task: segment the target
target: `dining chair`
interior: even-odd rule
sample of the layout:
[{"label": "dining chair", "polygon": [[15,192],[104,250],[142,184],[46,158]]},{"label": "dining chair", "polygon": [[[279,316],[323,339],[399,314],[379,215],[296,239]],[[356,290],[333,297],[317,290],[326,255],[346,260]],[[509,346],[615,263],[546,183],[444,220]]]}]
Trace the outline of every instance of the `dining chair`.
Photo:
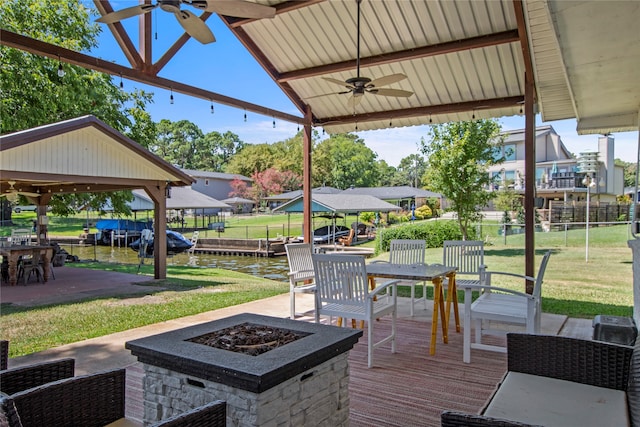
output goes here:
[{"label": "dining chair", "polygon": [[[367,327],[368,367],[373,367],[373,350],[378,347],[390,342],[392,354],[396,352],[397,280],[390,280],[370,291],[364,256],[358,255],[326,254],[312,254],[316,285],[318,305],[316,322],[321,315],[345,319],[344,326],[347,319],[366,321]],[[386,315],[391,315],[392,323],[390,335],[374,343],[374,326],[377,320]]]},{"label": "dining chair", "polygon": [[11,244],[16,246],[27,245],[31,244],[31,229],[14,229],[11,233]]},{"label": "dining chair", "polygon": [[[425,263],[426,241],[415,239],[394,239],[390,241],[389,263],[397,265],[412,265]],[[415,297],[415,290],[416,286],[422,286],[422,296],[417,301],[423,300],[425,309],[427,309],[426,290],[427,286],[427,282],[409,281],[402,281],[397,284],[403,286],[409,286],[411,289],[411,294],[410,315],[414,317],[414,306],[416,301]],[[372,261],[376,263],[381,261]]]},{"label": "dining chair", "polygon": [[32,274],[35,274],[37,281],[44,280],[44,271],[41,262],[42,255],[41,250],[34,250],[29,258],[23,258],[19,264],[18,279],[22,278],[25,284],[26,284]]},{"label": "dining chair", "polygon": [[[546,268],[552,251],[547,251],[543,257],[536,277],[507,272],[485,271],[484,283],[479,286],[467,284],[459,285],[459,289],[464,289],[465,293],[464,329],[463,338],[463,359],[464,363],[470,363],[470,352],[472,348],[500,352],[506,352],[506,347],[482,343],[482,335],[505,335],[507,331],[503,325],[496,327],[491,323],[518,325],[525,328],[526,333],[539,334],[541,321],[541,289]],[[521,279],[535,283],[532,294],[517,291],[513,289],[494,286],[491,280],[496,276],[505,276]],[[471,342],[471,322],[475,322],[475,342]],[[477,290],[481,293],[478,298],[472,302],[472,290]]]},{"label": "dining chair", "polygon": [[[291,243],[285,245],[286,254],[289,266],[290,298],[290,318],[294,320],[296,315],[295,308],[295,293],[313,293],[315,299],[316,287],[314,281],[314,268],[312,258],[312,244],[306,243]],[[318,319],[317,302],[315,304],[315,312],[316,320]]]}]

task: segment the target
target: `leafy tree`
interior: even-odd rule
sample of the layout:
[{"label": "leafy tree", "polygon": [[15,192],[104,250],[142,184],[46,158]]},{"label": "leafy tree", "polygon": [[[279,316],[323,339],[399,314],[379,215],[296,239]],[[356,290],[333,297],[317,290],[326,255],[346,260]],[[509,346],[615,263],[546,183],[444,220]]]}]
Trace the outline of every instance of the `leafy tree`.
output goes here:
[{"label": "leafy tree", "polygon": [[253,185],[249,190],[249,192],[257,203],[264,198],[273,195],[289,191],[300,189],[302,185],[302,178],[298,175],[289,171],[281,172],[272,168],[270,168],[262,172],[256,172],[252,175]]},{"label": "leafy tree", "polygon": [[[63,77],[58,76],[59,62],[21,50],[0,46],[0,96],[1,132],[6,133],[91,114],[145,146],[154,139],[155,127],[144,107],[150,101],[150,95],[142,91],[128,93],[119,88],[109,75],[65,64]],[[90,21],[90,10],[81,3],[67,0],[49,0],[45,2],[14,0],[0,1],[0,21],[5,29],[77,51],[89,52],[96,47],[100,26]],[[129,213],[124,202],[133,198],[130,192],[89,195],[55,195],[50,203],[55,214],[66,215],[79,206],[91,206],[100,211],[108,199],[115,208],[123,207],[122,212]]]},{"label": "leafy tree", "polygon": [[166,119],[162,119],[157,125],[158,134],[157,139],[157,143],[151,150],[169,162],[182,168],[191,169],[197,169],[196,159],[203,156],[204,136],[200,128],[193,123],[187,120],[182,120],[175,122]]},{"label": "leafy tree", "polygon": [[385,160],[381,159],[377,161],[378,175],[379,177],[378,186],[392,186],[397,185],[396,182],[398,173],[396,168],[389,165]]},{"label": "leafy tree", "polygon": [[262,143],[264,144],[248,144],[232,157],[225,167],[225,172],[235,174],[239,174],[245,176],[250,176],[255,172],[261,172],[273,166],[275,162],[275,157],[272,148],[270,144]]},{"label": "leafy tree", "polygon": [[397,168],[399,177],[403,180],[401,185],[409,185],[416,188],[421,188],[422,184],[421,179],[426,171],[426,163],[424,157],[418,154],[411,154],[401,160]]},{"label": "leafy tree", "polygon": [[510,188],[497,191],[496,194],[494,203],[497,209],[501,211],[517,211],[520,206],[521,208],[521,196],[514,190]]},{"label": "leafy tree", "polygon": [[615,159],[613,163],[617,166],[623,166],[623,185],[626,187],[635,187],[636,177],[636,172],[637,166],[635,163],[627,162],[619,159]]},{"label": "leafy tree", "polygon": [[352,187],[366,187],[378,185],[378,170],[376,160],[377,155],[365,145],[363,140],[353,134],[336,134],[318,144],[313,154],[313,174],[314,186],[327,185],[342,189]]},{"label": "leafy tree", "polygon": [[242,180],[236,177],[231,181],[230,186],[233,190],[227,195],[230,197],[236,197],[247,198],[251,197],[250,191],[250,187],[247,185],[246,181]]},{"label": "leafy tree", "polygon": [[481,215],[479,209],[487,204],[494,194],[484,190],[492,180],[486,170],[490,166],[504,162],[504,157],[497,158],[495,146],[504,142],[499,136],[500,126],[496,120],[476,120],[468,122],[458,122],[432,126],[429,134],[431,141],[421,141],[422,150],[427,159],[428,170],[427,175],[430,188],[444,195],[451,204],[450,210],[457,212],[457,218],[464,240],[469,236],[471,223],[480,219]]}]

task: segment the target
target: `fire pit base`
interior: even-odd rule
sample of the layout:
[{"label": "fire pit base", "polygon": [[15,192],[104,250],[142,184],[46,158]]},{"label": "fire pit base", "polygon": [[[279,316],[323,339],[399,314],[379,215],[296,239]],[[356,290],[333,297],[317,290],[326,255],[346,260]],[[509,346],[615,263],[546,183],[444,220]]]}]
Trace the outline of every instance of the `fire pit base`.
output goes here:
[{"label": "fire pit base", "polygon": [[[349,409],[349,379],[348,352],[362,335],[362,331],[325,325],[250,314],[243,314],[128,342],[126,345],[144,366],[144,422],[149,423],[161,420],[218,399],[227,401],[227,426],[302,425],[324,425],[339,426],[348,425]],[[192,342],[193,338],[246,323],[286,329],[300,334],[301,338],[258,355],[244,354]]]}]

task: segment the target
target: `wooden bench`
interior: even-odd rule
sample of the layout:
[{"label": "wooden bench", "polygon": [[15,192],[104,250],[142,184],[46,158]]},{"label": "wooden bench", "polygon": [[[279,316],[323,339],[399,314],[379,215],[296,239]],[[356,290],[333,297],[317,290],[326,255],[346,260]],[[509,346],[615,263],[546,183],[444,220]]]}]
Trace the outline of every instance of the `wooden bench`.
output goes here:
[{"label": "wooden bench", "polygon": [[528,426],[533,425],[556,426],[572,425],[587,426],[640,426],[640,341],[633,347],[603,342],[556,336],[519,334],[509,333],[507,337],[508,371],[491,399],[479,415],[447,411],[441,415],[442,427],[465,426]]}]

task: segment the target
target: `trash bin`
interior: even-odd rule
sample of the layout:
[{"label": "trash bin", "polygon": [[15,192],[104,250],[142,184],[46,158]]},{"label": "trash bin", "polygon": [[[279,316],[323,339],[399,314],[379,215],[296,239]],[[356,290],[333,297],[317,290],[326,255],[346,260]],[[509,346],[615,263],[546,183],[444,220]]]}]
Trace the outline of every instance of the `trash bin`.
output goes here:
[{"label": "trash bin", "polygon": [[593,340],[602,341],[631,346],[634,345],[637,335],[637,328],[633,319],[628,317],[624,317],[603,315],[596,315],[593,321],[593,325],[594,329],[593,334]]}]

